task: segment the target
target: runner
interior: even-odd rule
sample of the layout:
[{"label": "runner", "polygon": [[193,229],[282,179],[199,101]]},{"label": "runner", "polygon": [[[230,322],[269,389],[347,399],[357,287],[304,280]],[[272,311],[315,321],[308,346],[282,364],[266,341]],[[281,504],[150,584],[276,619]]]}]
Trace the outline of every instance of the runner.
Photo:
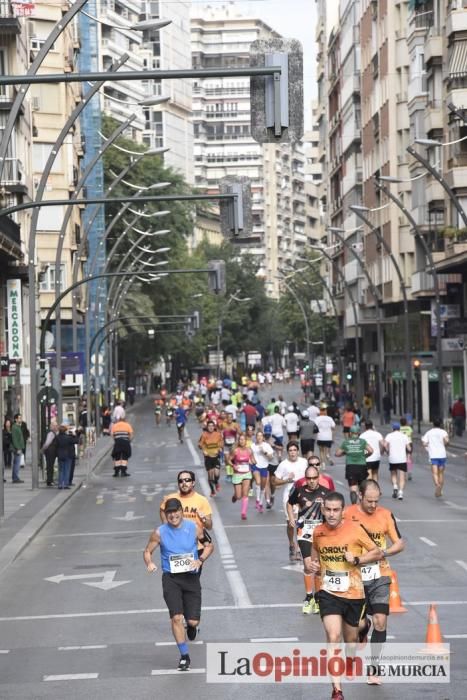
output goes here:
[{"label": "runner", "polygon": [[405,417],[401,417],[400,422],[401,427],[400,429],[401,433],[405,435],[408,439],[410,444],[410,453],[407,454],[407,477],[408,481],[412,481],[412,477],[413,461],[412,456],[413,444],[413,429],[411,425],[409,425],[407,420]]},{"label": "runner", "polygon": [[447,432],[441,428],[441,420],[437,418],[433,420],[433,428],[427,431],[422,438],[422,443],[427,450],[431,465],[432,476],[435,487],[435,497],[441,497],[443,491],[445,471],[447,454],[446,450],[446,446],[449,442],[449,437]]},{"label": "runner", "polygon": [[281,461],[274,474],[273,481],[275,487],[280,486],[285,486],[283,496],[283,507],[287,521],[287,534],[289,545],[289,557],[290,561],[294,561],[301,557],[299,550],[295,545],[295,527],[289,522],[287,506],[289,495],[294,482],[304,478],[307,465],[307,460],[299,456],[299,443],[292,441],[287,444],[287,458]]},{"label": "runner", "polygon": [[247,520],[248,501],[252,478],[251,465],[255,464],[255,459],[251,449],[247,446],[245,433],[240,433],[236,447],[229,453],[229,462],[233,470],[232,482],[234,489],[234,494],[231,499],[233,503],[241,499],[241,520]]},{"label": "runner", "polygon": [[[201,527],[192,521],[183,519],[182,504],[178,498],[170,498],[165,505],[165,515],[168,521],[152,532],[143,554],[144,561],[149,573],[157,572],[157,567],[152,560],[152,553],[160,545],[163,596],[169,611],[173,636],[180,653],[178,671],[188,671],[191,661],[188,652],[187,638],[192,642],[196,637],[201,614],[201,592],[200,577],[196,575],[213,550],[212,542],[207,541]],[[204,543],[203,553],[198,557],[197,547],[199,541]],[[184,618],[187,626],[185,635]]]},{"label": "runner", "polygon": [[308,410],[304,410],[301,412],[302,420],[300,426],[300,443],[301,453],[303,457],[307,457],[314,452],[315,435],[314,430],[316,425],[310,419]]},{"label": "runner", "polygon": [[300,429],[300,422],[293,405],[289,405],[286,414],[284,415],[284,419],[288,440],[298,440]]},{"label": "runner", "polygon": [[[311,556],[304,560],[305,574],[320,574],[321,587],[317,596],[322,620],[328,644],[353,643],[358,642],[358,630],[360,621],[363,616],[365,604],[365,595],[361,575],[360,566],[381,560],[383,556],[361,524],[343,520],[344,498],[342,494],[334,492],[325,496],[322,511],[325,522],[314,529]],[[344,700],[339,678],[333,679],[332,700]]]},{"label": "runner", "polygon": [[155,422],[157,426],[159,426],[161,421],[161,416],[162,410],[164,403],[163,399],[159,396],[158,395],[154,401],[154,408]]},{"label": "runner", "polygon": [[185,427],[187,420],[187,410],[181,405],[176,407],[175,412],[175,420],[179,442],[183,444],[184,432]]},{"label": "runner", "polygon": [[367,457],[366,462],[368,473],[368,478],[378,481],[378,476],[381,457],[381,452],[384,448],[384,440],[382,434],[375,430],[371,420],[367,420],[365,423],[365,431],[359,436],[369,444],[373,451],[372,454]]},{"label": "runner", "polygon": [[112,424],[111,429],[111,435],[114,440],[114,446],[111,455],[114,462],[114,477],[122,476],[127,477],[131,475],[127,472],[128,461],[132,454],[131,445],[131,441],[133,437],[133,429],[129,423],[122,419]]},{"label": "runner", "polygon": [[347,405],[343,411],[341,423],[342,423],[344,436],[349,436],[351,427],[355,424],[355,414],[351,406]]},{"label": "runner", "polygon": [[277,446],[282,448],[284,435],[283,433],[285,426],[285,422],[283,417],[280,412],[280,407],[277,405],[275,405],[272,413],[270,419],[270,423],[272,431],[272,435]]},{"label": "runner", "polygon": [[314,455],[310,455],[307,460],[308,466],[312,466],[316,467],[319,471],[319,485],[324,487],[331,491],[335,491],[335,485],[332,477],[327,474],[323,474],[322,467],[320,461],[318,457]]},{"label": "runner", "polygon": [[320,452],[320,460],[323,467],[326,468],[326,464],[333,465],[333,462],[330,458],[330,450],[332,446],[333,438],[333,430],[335,429],[336,425],[333,419],[327,415],[327,407],[323,405],[320,409],[320,415],[313,420],[318,429],[317,438],[317,442]]},{"label": "runner", "polygon": [[373,450],[367,442],[359,436],[359,427],[353,424],[350,429],[350,436],[343,441],[341,445],[336,451],[336,456],[339,457],[345,455],[346,459],[345,477],[349,485],[351,504],[357,503],[358,497],[358,485],[367,478],[368,469],[366,463],[367,457],[373,453]]},{"label": "runner", "polygon": [[221,433],[217,431],[214,421],[208,419],[206,429],[202,432],[198,442],[198,447],[202,450],[204,457],[205,467],[208,473],[208,479],[212,497],[216,496],[216,492],[220,491],[219,479],[220,467],[220,453],[223,448],[223,441]]},{"label": "runner", "polygon": [[393,488],[392,498],[402,500],[404,496],[405,476],[407,471],[407,455],[410,449],[410,444],[408,438],[400,432],[400,424],[396,422],[392,424],[393,432],[388,434],[384,441],[384,448],[388,454],[389,466]]},{"label": "runner", "polygon": [[[404,550],[404,542],[401,536],[394,517],[391,511],[378,505],[381,493],[377,480],[367,479],[360,484],[359,488],[360,502],[344,509],[344,518],[361,524],[381,551],[384,557],[381,561],[361,567],[361,572],[367,606],[366,612],[372,618],[373,630],[371,638],[372,650],[372,656],[378,658],[381,652],[381,645],[386,641],[387,627],[387,617],[389,613],[391,570],[387,558],[395,555]],[[370,618],[366,617],[360,622],[359,637],[359,642],[366,642],[371,623]],[[369,676],[367,683],[380,686],[381,682],[378,676]]]},{"label": "runner", "polygon": [[[305,484],[298,487],[296,483],[289,493],[287,505],[288,521],[292,527],[297,527],[297,541],[303,560],[311,555],[311,549],[313,538],[313,532],[316,526],[323,522],[321,507],[325,496],[331,492],[319,484],[319,467],[309,465],[305,472]],[[304,572],[304,580],[306,596],[302,608],[303,614],[319,614],[319,606],[314,597],[312,576]],[[316,593],[320,585],[315,584],[314,589]]]},{"label": "runner", "polygon": [[255,462],[252,466],[252,473],[255,484],[254,489],[256,496],[256,508],[258,512],[262,513],[264,508],[264,502],[265,492],[269,475],[268,466],[273,456],[274,451],[270,444],[264,439],[264,433],[259,429],[256,434],[256,440],[251,447],[254,456]]},{"label": "runner", "polygon": [[224,445],[224,457],[226,473],[226,480],[231,483],[233,472],[231,465],[229,463],[229,454],[236,442],[240,431],[239,425],[235,422],[231,412],[226,412],[226,420],[222,430],[222,434]]},{"label": "runner", "polygon": [[273,453],[269,460],[268,467],[269,478],[267,479],[265,498],[266,496],[266,509],[270,510],[274,503],[276,489],[273,476],[280,462],[280,456],[282,452],[282,448],[275,445],[275,441],[272,436],[270,423],[264,426],[264,440],[272,447]]}]

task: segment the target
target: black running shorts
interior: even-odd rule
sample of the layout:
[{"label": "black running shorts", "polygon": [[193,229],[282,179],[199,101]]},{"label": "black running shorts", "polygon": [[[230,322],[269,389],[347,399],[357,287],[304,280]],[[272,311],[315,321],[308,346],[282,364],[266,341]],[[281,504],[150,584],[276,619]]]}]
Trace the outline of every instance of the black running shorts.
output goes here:
[{"label": "black running shorts", "polygon": [[349,626],[358,627],[360,621],[363,617],[365,610],[365,599],[349,599],[331,594],[321,589],[315,596],[319,603],[321,618],[330,615],[340,615]]},{"label": "black running shorts", "polygon": [[186,620],[199,620],[201,613],[201,590],[200,577],[195,573],[185,573],[173,574],[164,572],[162,576],[162,582],[163,596],[171,618],[175,615],[180,614],[184,616]]}]

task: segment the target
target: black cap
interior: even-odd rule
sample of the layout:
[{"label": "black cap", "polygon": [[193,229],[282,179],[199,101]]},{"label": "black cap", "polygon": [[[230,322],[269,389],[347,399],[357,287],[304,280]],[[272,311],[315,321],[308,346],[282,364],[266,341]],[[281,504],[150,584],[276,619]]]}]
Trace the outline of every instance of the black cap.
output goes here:
[{"label": "black cap", "polygon": [[182,510],[182,505],[179,499],[175,498],[169,498],[166,502],[164,510],[165,513],[175,511]]}]

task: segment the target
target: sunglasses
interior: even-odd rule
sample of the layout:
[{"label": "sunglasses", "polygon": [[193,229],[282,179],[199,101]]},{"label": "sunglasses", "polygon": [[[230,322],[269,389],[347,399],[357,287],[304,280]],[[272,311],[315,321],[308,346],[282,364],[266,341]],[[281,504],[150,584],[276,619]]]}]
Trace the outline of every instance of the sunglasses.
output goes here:
[{"label": "sunglasses", "polygon": [[178,482],[180,484],[185,483],[189,483],[193,482],[193,479],[189,478],[181,478],[183,479],[179,479]]},{"label": "sunglasses", "polygon": [[317,476],[306,476],[305,478],[308,480],[317,480],[320,478]]},{"label": "sunglasses", "polygon": [[320,466],[320,462],[308,462],[308,466],[318,467]]}]

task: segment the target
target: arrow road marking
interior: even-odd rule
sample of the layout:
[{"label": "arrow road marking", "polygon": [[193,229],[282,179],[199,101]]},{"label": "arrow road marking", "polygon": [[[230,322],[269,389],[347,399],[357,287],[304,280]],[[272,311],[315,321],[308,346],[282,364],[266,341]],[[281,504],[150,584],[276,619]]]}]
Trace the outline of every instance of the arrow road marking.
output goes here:
[{"label": "arrow road marking", "polygon": [[127,511],[125,515],[126,516],[114,517],[112,518],[118,520],[123,521],[131,521],[144,518],[145,516],[143,515],[139,516],[135,516],[133,511]]},{"label": "arrow road marking", "polygon": [[[90,586],[104,590],[109,590],[131,582],[130,580],[122,581],[113,581],[117,572],[115,571],[107,571],[98,573],[82,574],[71,575],[67,576],[63,574],[58,575],[44,579],[44,580],[58,584],[64,581],[83,581],[84,585]],[[96,578],[101,579],[101,581],[95,582],[90,582],[84,580],[86,579],[94,579]]]},{"label": "arrow road marking", "polygon": [[445,504],[454,509],[463,511],[467,511],[467,507],[459,505],[450,501],[444,501]]},{"label": "arrow road marking", "polygon": [[288,570],[293,571],[299,573],[303,573],[303,567],[301,563],[296,563],[298,564],[294,564],[286,566],[280,567],[284,570]]}]

